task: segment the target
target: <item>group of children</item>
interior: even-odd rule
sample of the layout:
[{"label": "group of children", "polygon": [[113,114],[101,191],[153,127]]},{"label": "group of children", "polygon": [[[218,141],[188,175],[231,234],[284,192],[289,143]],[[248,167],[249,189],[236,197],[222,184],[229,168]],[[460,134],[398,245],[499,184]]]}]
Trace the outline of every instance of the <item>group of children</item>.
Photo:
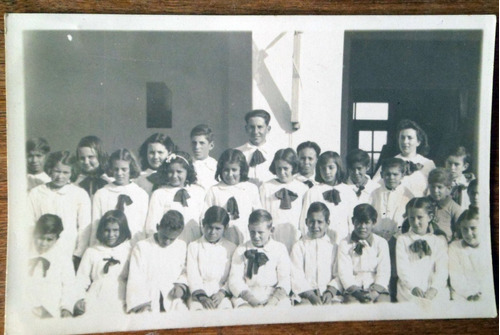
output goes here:
[{"label": "group of children", "polygon": [[79,142],[75,157],[68,151],[52,152],[44,138],[30,139],[26,146],[28,174],[30,226],[33,235],[29,263],[29,299],[33,313],[40,317],[67,317],[93,313],[132,313],[270,306],[283,307],[300,304],[372,303],[396,301],[478,300],[483,292],[482,275],[487,267],[483,260],[479,218],[477,181],[469,174],[470,156],[462,146],[449,153],[444,168],[435,168],[434,163],[416,152],[426,144],[425,133],[412,121],[403,121],[398,132],[401,155],[384,160],[372,180],[367,174],[371,160],[366,152],[355,150],[346,155],[347,171],[343,167],[342,158],[333,151],[322,152],[315,142],[304,142],[295,150],[289,148],[274,150],[266,138],[270,130],[270,115],[264,110],[254,110],[245,116],[248,143],[236,149],[226,149],[217,161],[208,155],[214,146],[212,130],[206,125],[196,126],[191,133],[193,156],[178,149],[168,135],[154,134],[139,148],[140,166],[130,149],[119,149],[108,157],[99,138],[90,135]]}]

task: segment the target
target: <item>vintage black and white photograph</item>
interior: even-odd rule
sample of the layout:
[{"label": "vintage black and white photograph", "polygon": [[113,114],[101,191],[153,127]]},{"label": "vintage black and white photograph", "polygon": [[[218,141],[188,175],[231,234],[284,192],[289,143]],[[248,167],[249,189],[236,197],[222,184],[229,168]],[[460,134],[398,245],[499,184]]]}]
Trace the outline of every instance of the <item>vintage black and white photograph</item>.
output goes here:
[{"label": "vintage black and white photograph", "polygon": [[58,334],[276,323],[363,320],[481,318],[497,316],[492,268],[491,235],[490,208],[490,130],[496,16],[241,16],[162,16],[10,14],[6,18],[6,58],[9,202],[6,325],[7,334]]}]

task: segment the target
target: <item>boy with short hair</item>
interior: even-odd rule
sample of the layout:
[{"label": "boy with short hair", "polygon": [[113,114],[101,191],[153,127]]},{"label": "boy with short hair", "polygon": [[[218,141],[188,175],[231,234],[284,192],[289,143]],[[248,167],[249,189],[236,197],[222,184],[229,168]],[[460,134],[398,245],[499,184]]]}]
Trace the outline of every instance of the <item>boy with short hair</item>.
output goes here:
[{"label": "boy with short hair", "polygon": [[338,268],[340,281],[344,288],[344,302],[349,303],[358,302],[362,303],[375,302],[390,302],[388,287],[391,272],[391,268],[389,252],[387,241],[373,233],[373,228],[377,220],[377,212],[370,204],[360,204],[354,208],[352,221],[354,225],[354,231],[345,239],[340,242],[338,257]]},{"label": "boy with short hair", "polygon": [[479,199],[478,184],[478,180],[474,178],[469,184],[467,189],[467,193],[470,201],[470,205],[469,208],[474,207],[479,208]]},{"label": "boy with short hair", "polygon": [[45,162],[47,155],[50,151],[50,146],[44,138],[39,137],[37,138],[32,138],[27,141],[26,146],[27,169],[28,171],[27,177],[28,187],[28,191],[37,186],[43,184],[45,184],[51,181],[51,178],[44,172],[44,168]]},{"label": "boy with short hair", "polygon": [[276,150],[274,149],[266,139],[267,135],[271,130],[271,126],[269,125],[271,118],[270,114],[264,110],[254,110],[245,114],[245,120],[246,124],[245,129],[249,139],[247,143],[235,149],[240,150],[245,156],[249,165],[249,174],[248,172],[249,181],[255,184],[259,187],[264,182],[275,177],[269,170],[270,165],[273,159]]},{"label": "boy with short hair", "polygon": [[291,278],[292,290],[295,294],[299,304],[311,304],[315,305],[328,304],[342,301],[342,297],[340,292],[341,286],[337,274],[337,246],[326,234],[327,228],[330,222],[329,220],[330,214],[328,207],[323,203],[319,202],[313,202],[310,206],[307,213],[306,224],[308,230],[308,234],[295,243],[292,249],[291,256],[292,265]]},{"label": "boy with short hair", "polygon": [[433,201],[435,206],[434,221],[438,229],[444,233],[449,244],[451,242],[457,230],[456,225],[460,216],[464,210],[451,198],[452,182],[452,174],[447,169],[441,168],[436,168],[430,172],[428,179],[429,189],[429,198]]},{"label": "boy with short hair", "polygon": [[185,302],[189,295],[186,277],[186,243],[178,238],[184,227],[184,220],[182,214],[175,210],[170,210],[163,215],[160,223],[156,225],[157,232],[149,238],[138,242],[132,251],[127,286],[127,308],[129,313],[138,313],[146,311],[160,312],[167,311],[183,311],[188,310]]},{"label": "boy with short hair", "polygon": [[466,173],[471,163],[471,158],[466,148],[462,146],[459,146],[448,152],[445,164],[446,169],[450,171],[453,179],[452,183],[451,196],[454,201],[464,210],[468,208],[470,204],[470,200],[466,191],[469,184],[475,178],[473,173]]},{"label": "boy with short hair", "polygon": [[249,218],[249,223],[248,227],[251,240],[242,245],[238,246],[233,255],[229,280],[229,287],[233,297],[233,307],[252,307],[273,306],[286,307],[292,305],[289,298],[290,288],[290,259],[285,245],[270,238],[273,232],[272,217],[266,210],[260,209],[252,212]]},{"label": "boy with short hair", "polygon": [[321,152],[321,150],[318,144],[310,141],[306,141],[298,145],[297,149],[297,153],[299,160],[299,173],[295,175],[295,178],[305,184],[310,188],[320,183],[315,180],[316,163]]},{"label": "boy with short hair", "polygon": [[215,175],[217,168],[217,160],[209,156],[210,151],[214,148],[214,136],[211,128],[205,124],[200,124],[193,128],[190,134],[192,148],[194,160],[193,165],[197,175],[197,183],[206,189],[216,184]]},{"label": "boy with short hair", "polygon": [[355,205],[363,203],[370,203],[372,192],[381,186],[380,184],[371,180],[367,173],[370,165],[370,157],[364,150],[356,149],[347,154],[346,161],[347,165],[348,177],[346,183],[356,196],[357,201]]}]

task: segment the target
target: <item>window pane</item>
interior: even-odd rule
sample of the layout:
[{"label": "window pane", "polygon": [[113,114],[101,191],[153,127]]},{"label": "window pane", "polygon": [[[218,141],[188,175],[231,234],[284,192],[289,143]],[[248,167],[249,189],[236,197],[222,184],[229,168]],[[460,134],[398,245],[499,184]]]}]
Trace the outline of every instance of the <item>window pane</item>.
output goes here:
[{"label": "window pane", "polygon": [[359,145],[359,149],[369,152],[373,151],[372,150],[372,131],[359,131],[358,140]]},{"label": "window pane", "polygon": [[388,107],[389,109],[388,103],[369,103],[365,102],[361,103],[354,103],[354,111],[353,116],[355,120],[388,120]]},{"label": "window pane", "polygon": [[385,131],[374,131],[373,148],[374,151],[381,151],[384,144],[385,145],[387,142],[387,132]]}]

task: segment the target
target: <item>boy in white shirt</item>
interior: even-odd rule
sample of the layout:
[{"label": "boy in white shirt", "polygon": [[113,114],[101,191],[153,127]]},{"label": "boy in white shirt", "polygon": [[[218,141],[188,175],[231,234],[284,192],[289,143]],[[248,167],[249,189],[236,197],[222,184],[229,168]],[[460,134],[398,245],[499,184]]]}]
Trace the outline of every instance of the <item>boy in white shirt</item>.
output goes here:
[{"label": "boy in white shirt", "polygon": [[43,184],[50,182],[51,180],[50,176],[44,171],[44,167],[47,155],[50,151],[50,146],[44,138],[32,138],[27,141],[26,146],[26,154],[28,174],[27,173],[28,187],[28,191],[37,186]]},{"label": "boy in white shirt", "polygon": [[370,164],[370,157],[364,150],[356,149],[347,154],[346,160],[348,176],[346,183],[354,193],[357,200],[356,204],[366,203],[370,203],[372,192],[381,186],[381,184],[373,181],[371,179],[367,174]]},{"label": "boy in white shirt", "polygon": [[191,146],[194,158],[193,165],[197,175],[197,183],[207,190],[212,186],[216,184],[215,176],[217,168],[217,160],[209,156],[210,151],[214,148],[214,136],[212,130],[208,125],[200,124],[193,128],[190,134],[191,142]]},{"label": "boy in white shirt", "polygon": [[470,182],[475,178],[473,173],[466,173],[470,166],[471,162],[471,158],[469,153],[464,146],[459,146],[448,152],[445,164],[446,169],[450,171],[453,179],[452,183],[451,196],[454,201],[464,210],[468,209],[470,202],[467,191],[467,188]]}]

